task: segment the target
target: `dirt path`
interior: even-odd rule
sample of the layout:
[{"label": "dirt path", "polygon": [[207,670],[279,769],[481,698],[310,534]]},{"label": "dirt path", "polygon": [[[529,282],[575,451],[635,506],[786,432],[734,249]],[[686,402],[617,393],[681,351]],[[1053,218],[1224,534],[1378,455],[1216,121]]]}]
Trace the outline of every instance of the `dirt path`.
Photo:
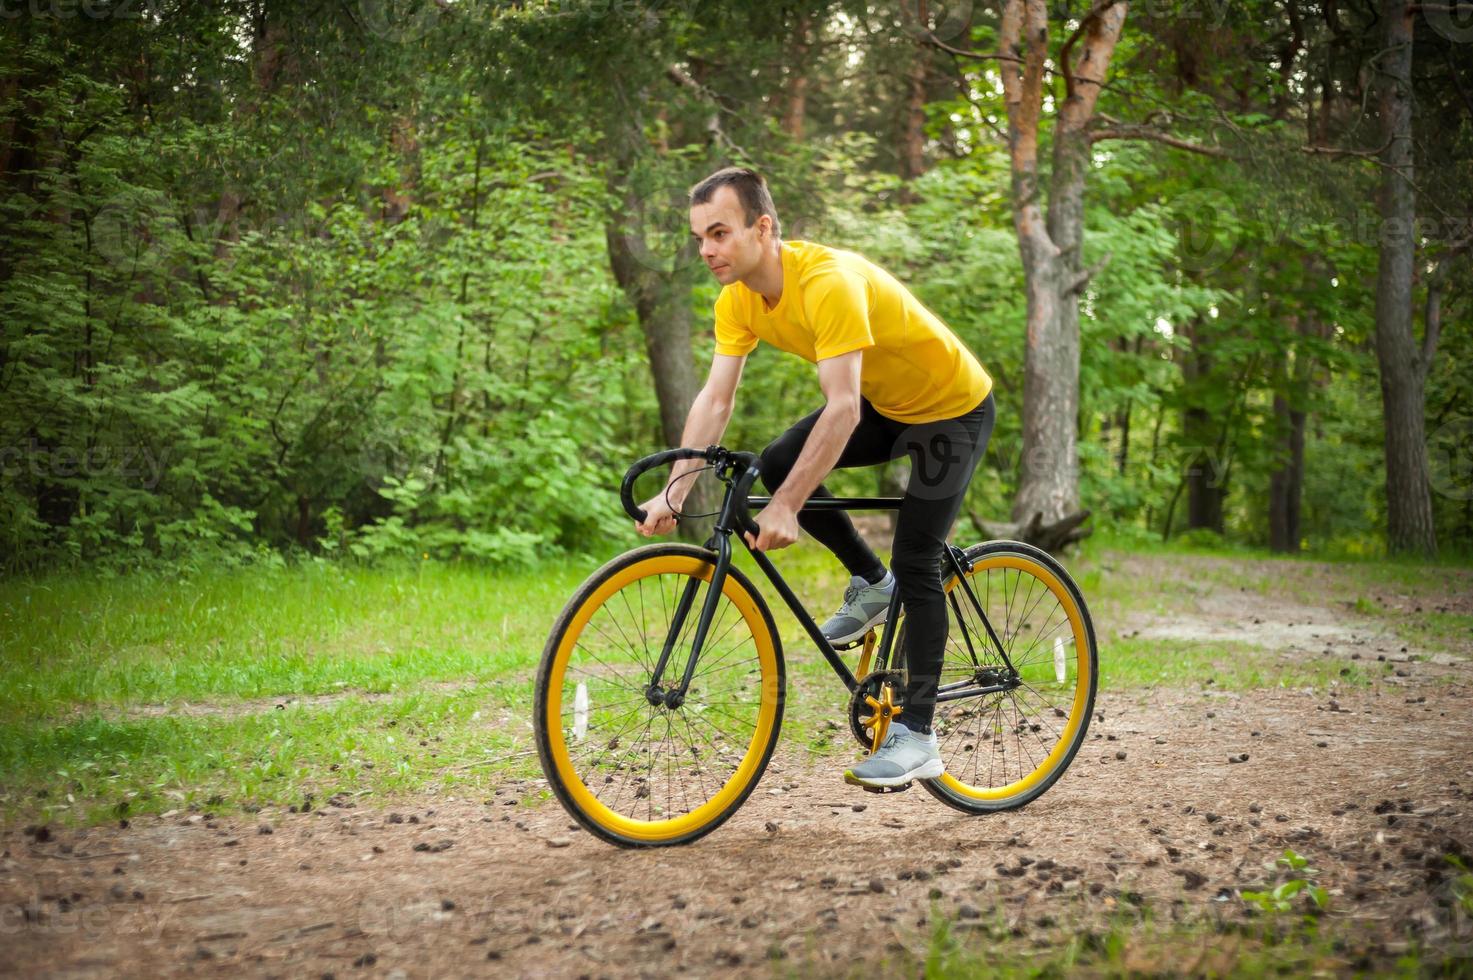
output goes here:
[{"label": "dirt path", "polygon": [[[343,799],[310,813],[221,818],[186,813],[87,831],[6,832],[0,842],[0,971],[34,975],[456,975],[491,973],[610,976],[773,972],[773,957],[797,972],[837,972],[903,949],[923,954],[936,915],[1040,945],[1101,924],[1124,907],[1149,906],[1159,919],[1242,921],[1246,912],[1232,890],[1258,887],[1286,846],[1308,856],[1331,895],[1331,920],[1349,924],[1346,966],[1363,957],[1383,965],[1413,938],[1441,950],[1473,950],[1473,923],[1450,912],[1447,854],[1473,854],[1473,665],[1459,661],[1398,664],[1399,675],[1333,696],[1292,689],[1237,693],[1170,690],[1101,694],[1091,739],[1059,785],[1021,812],[985,818],[956,815],[920,790],[877,797],[843,785],[837,773],[849,756],[808,759],[781,754],[741,813],[692,848],[636,852],[615,850],[575,831],[557,804],[521,805],[526,786],[506,786],[492,800],[418,799],[390,811]],[[1345,619],[1322,609],[1275,607],[1274,614],[1345,629]],[[1191,615],[1207,625],[1224,621],[1209,602]],[[1102,632],[1146,628],[1147,624],[1102,624]],[[1244,609],[1226,602],[1222,612],[1243,620]]]}]

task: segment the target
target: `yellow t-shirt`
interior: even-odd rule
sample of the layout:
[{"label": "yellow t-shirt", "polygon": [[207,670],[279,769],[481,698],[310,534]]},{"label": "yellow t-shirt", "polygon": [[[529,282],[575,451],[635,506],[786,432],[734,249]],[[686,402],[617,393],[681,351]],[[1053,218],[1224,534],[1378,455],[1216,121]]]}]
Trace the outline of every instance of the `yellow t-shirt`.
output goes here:
[{"label": "yellow t-shirt", "polygon": [[724,287],[715,304],[716,353],[744,357],[762,340],[812,362],[863,349],[860,392],[883,415],[901,422],[921,423],[956,417],[976,407],[991,391],[992,379],[954,333],[891,275],[858,254],[808,242],[782,242],[783,291],[777,306],[769,311],[762,296],[739,282]]}]

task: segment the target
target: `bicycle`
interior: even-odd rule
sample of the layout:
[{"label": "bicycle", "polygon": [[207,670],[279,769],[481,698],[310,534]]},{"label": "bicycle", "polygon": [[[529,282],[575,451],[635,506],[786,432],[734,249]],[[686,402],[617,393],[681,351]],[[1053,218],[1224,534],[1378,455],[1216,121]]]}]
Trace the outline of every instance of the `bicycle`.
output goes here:
[{"label": "bicycle", "polygon": [[[757,455],[716,447],[671,449],[645,457],[629,468],[619,490],[624,509],[636,522],[644,519],[632,496],[635,479],[650,469],[684,459],[704,459],[726,489],[706,546],[662,542],[633,549],[606,563],[580,586],[554,623],[537,673],[534,726],[539,757],[550,787],[570,815],[597,838],[625,848],[689,844],[716,829],[736,812],[755,788],[772,756],[783,718],[786,675],[780,638],[766,600],[732,561],[731,537],[738,529],[758,533],[751,515],[771,499],[748,496],[759,472]],[[1097,688],[1097,654],[1092,624],[1080,591],[1057,560],[1026,543],[998,540],[963,549],[947,544],[942,560],[951,619],[933,723],[947,769],[940,778],[919,781],[933,797],[967,814],[1014,810],[1036,799],[1060,778],[1085,740]],[[905,630],[897,589],[883,629],[839,650],[832,646],[767,555],[738,537],[849,692],[848,730],[866,750],[879,748],[905,689]],[[901,497],[810,498],[804,509],[894,510]],[[857,671],[851,672],[840,652],[862,647]]]}]

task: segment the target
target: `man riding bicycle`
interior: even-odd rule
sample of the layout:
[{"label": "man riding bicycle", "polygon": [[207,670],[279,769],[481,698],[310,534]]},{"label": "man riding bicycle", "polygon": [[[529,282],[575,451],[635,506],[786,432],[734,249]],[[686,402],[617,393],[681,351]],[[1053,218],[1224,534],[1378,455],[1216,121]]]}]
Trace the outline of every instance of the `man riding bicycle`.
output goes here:
[{"label": "man riding bicycle", "polygon": [[[764,552],[790,546],[803,528],[833,552],[852,576],[840,608],[821,628],[834,646],[850,644],[884,621],[892,592],[898,587],[906,616],[909,677],[900,714],[877,752],[845,772],[845,781],[862,786],[892,787],[941,776],[944,768],[931,722],[949,623],[939,560],[973,472],[985,452],[995,420],[991,377],[955,334],[892,276],[858,254],[800,241],[783,241],[775,207],[764,179],[751,169],[731,167],[707,176],[690,191],[690,223],[703,259],[723,288],[715,304],[715,353],[707,382],[692,404],[681,441],[685,447],[718,444],[728,424],[746,357],[760,340],[816,364],[825,406],[797,422],[762,451],[759,470],[772,498],[759,517],[760,535],[744,535],[751,546]],[[911,474],[898,516],[889,571],[841,511],[799,512],[810,496],[832,496],[821,482],[832,469],[878,465],[905,455],[912,461]],[[675,463],[665,489],[641,507],[648,515],[638,528],[645,536],[671,532],[691,482],[680,478],[701,465],[696,459]]]}]

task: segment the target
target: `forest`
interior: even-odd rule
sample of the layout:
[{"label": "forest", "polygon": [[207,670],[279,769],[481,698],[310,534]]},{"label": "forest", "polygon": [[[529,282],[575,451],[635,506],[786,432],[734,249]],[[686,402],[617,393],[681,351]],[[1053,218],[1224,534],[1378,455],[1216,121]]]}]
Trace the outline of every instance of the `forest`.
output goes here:
[{"label": "forest", "polygon": [[[517,567],[593,550],[628,531],[614,489],[632,460],[673,444],[709,363],[716,289],[688,241],[685,192],[719,165],[752,165],[768,178],[788,237],[856,250],[890,270],[965,340],[997,382],[998,427],[964,510],[973,524],[1089,517],[1065,541],[1100,528],[1125,541],[1195,540],[1328,555],[1465,554],[1473,544],[1473,310],[1468,293],[1473,207],[1473,22],[1457,7],[1365,0],[1173,0],[1024,3],[1013,14],[975,2],[667,4],[640,0],[217,2],[11,0],[0,19],[0,524],[6,572],[425,556]],[[823,401],[810,366],[769,349],[753,354],[726,444],[754,451]],[[862,494],[904,484],[894,467],[838,475],[835,486]]]},{"label": "forest", "polygon": [[[1056,976],[1473,975],[1473,360],[1473,1],[1410,0],[0,0],[0,976]],[[693,185],[731,165],[765,177],[785,240],[852,250],[895,276],[974,353],[994,383],[995,426],[949,537],[865,514],[845,565],[806,536],[768,557],[718,523],[683,519],[678,540],[641,538],[619,495],[631,463],[680,444],[691,407],[735,408],[722,445],[755,453],[826,401],[813,365],[763,343],[749,356],[733,406],[707,400],[719,288],[691,229]],[[838,496],[893,498],[910,485],[906,458],[825,477]],[[706,511],[738,458],[713,452],[687,508]],[[769,535],[793,516],[765,500]],[[654,500],[663,468],[630,499]]]}]

